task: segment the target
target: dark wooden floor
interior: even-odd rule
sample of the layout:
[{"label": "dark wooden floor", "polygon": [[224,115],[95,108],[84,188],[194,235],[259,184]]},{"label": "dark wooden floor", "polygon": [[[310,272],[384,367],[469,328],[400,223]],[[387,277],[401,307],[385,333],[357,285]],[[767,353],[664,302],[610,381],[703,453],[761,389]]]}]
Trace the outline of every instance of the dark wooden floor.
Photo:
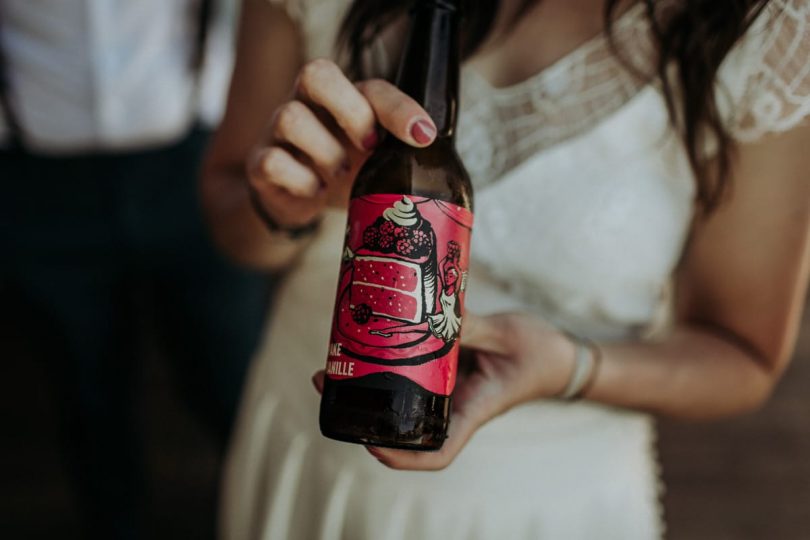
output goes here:
[{"label": "dark wooden floor", "polygon": [[[764,410],[748,417],[709,425],[685,425],[666,422],[660,425],[660,449],[667,489],[665,501],[670,540],[810,540],[810,317],[806,320],[795,360],[770,404]],[[0,315],[0,407],[3,435],[0,447],[0,539],[79,539],[78,518],[60,463],[55,427],[56,405],[48,394],[41,365],[23,358],[14,346],[13,315]],[[212,444],[198,424],[174,396],[168,375],[157,359],[150,358],[145,368],[140,393],[151,488],[153,517],[149,526],[149,539],[213,539],[212,525],[215,505],[216,461]]]},{"label": "dark wooden floor", "polygon": [[710,424],[679,424],[662,421],[659,434],[660,450],[667,490],[664,500],[669,528],[668,538],[675,540],[810,540],[810,313],[808,308],[794,359],[771,400],[760,412],[742,418]]}]

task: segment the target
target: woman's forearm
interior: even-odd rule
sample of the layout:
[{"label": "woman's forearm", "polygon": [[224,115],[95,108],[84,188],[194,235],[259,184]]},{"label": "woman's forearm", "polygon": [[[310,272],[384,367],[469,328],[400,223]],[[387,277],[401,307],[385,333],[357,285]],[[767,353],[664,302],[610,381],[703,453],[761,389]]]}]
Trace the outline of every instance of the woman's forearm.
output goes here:
[{"label": "woman's forearm", "polygon": [[298,26],[281,7],[265,0],[247,0],[242,2],[236,59],[224,117],[209,146],[201,177],[201,193],[204,212],[216,244],[230,258],[244,265],[266,270],[287,266],[306,242],[292,241],[283,234],[271,233],[254,210],[249,196],[247,164],[255,149],[264,145],[268,136],[268,127],[275,110],[288,99],[299,69],[303,62],[303,47]]},{"label": "woman's forearm", "polygon": [[761,405],[768,397],[777,377],[755,353],[717,332],[699,327],[682,326],[675,329],[669,337],[659,342],[616,343],[600,346],[602,360],[592,386],[588,390],[587,399],[621,407],[643,410],[672,417],[697,420],[718,418],[750,411]]}]

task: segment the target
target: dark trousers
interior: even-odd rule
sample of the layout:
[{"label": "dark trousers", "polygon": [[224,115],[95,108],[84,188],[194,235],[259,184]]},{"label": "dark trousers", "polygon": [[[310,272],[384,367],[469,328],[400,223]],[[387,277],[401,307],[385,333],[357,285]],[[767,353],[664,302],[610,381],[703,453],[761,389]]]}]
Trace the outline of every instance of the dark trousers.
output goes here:
[{"label": "dark trousers", "polygon": [[[143,348],[144,324],[173,365],[173,373],[185,399],[208,425],[223,449],[238,402],[247,364],[257,344],[267,302],[267,278],[236,268],[224,260],[212,246],[200,213],[196,184],[197,168],[208,134],[197,128],[181,141],[169,147],[141,152],[52,158],[7,151],[0,154],[0,285],[5,294],[21,300],[31,317],[24,328],[47,362],[63,420],[64,452],[93,536],[106,539],[135,538],[141,535],[144,477],[136,417],[133,407],[133,380]],[[22,358],[3,361],[28,361]]]}]

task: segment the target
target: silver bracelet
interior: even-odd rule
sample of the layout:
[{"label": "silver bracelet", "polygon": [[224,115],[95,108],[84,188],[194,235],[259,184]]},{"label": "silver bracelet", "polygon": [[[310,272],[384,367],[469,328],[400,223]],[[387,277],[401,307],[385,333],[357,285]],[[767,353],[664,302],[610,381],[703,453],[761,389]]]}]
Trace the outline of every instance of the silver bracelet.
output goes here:
[{"label": "silver bracelet", "polygon": [[586,387],[593,379],[595,374],[597,363],[597,355],[593,347],[589,342],[571,334],[567,334],[576,346],[576,353],[574,370],[570,379],[565,388],[557,397],[563,400],[573,400],[578,398]]}]

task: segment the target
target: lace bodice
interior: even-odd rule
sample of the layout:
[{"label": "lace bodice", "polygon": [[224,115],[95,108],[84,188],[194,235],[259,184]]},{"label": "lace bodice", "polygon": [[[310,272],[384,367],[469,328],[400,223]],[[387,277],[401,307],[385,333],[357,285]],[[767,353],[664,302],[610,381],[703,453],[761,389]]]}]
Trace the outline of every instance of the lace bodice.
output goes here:
[{"label": "lace bodice", "polygon": [[[494,87],[471,67],[464,67],[462,74],[462,113],[459,121],[458,148],[478,187],[496,180],[533,155],[584,132],[625,104],[645,85],[645,81],[627,70],[609,48],[607,37],[601,33],[539,73],[517,84],[501,88]],[[651,43],[642,5],[637,5],[619,18],[614,30],[617,45],[629,53],[628,57],[636,66],[649,64]]]},{"label": "lace bodice", "polygon": [[[678,138],[672,135],[663,101],[654,85],[631,74],[613,54],[605,36],[599,34],[551,66],[519,84],[496,89],[469,66],[464,66],[457,146],[476,186],[476,231],[473,244],[476,275],[487,284],[480,286],[482,307],[533,309],[569,328],[601,336],[625,335],[652,324],[665,303],[670,276],[681,252],[692,216],[693,178]],[[733,138],[744,143],[797,126],[810,115],[810,0],[773,0],[725,60],[718,74],[717,95],[721,114]],[[350,2],[346,0],[270,0],[282,4],[301,25],[309,57],[333,56],[337,25]],[[636,66],[650,65],[653,48],[643,6],[637,5],[623,14],[614,27],[618,45]],[[382,45],[373,50],[373,60],[384,69],[391,67]],[[470,307],[477,305],[471,287]]]}]

